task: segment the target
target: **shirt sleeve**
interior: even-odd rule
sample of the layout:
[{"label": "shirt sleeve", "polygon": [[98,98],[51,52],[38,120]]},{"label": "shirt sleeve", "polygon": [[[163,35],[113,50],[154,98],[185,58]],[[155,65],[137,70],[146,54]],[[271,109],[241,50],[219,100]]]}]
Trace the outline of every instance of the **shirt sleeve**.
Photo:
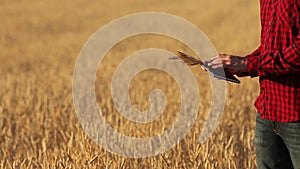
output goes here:
[{"label": "shirt sleeve", "polygon": [[279,52],[278,50],[268,53],[264,55],[260,55],[260,51],[254,52],[253,54],[246,56],[247,58],[247,64],[248,66],[247,71],[250,75],[251,76],[258,76],[273,75],[290,74],[300,72],[300,35],[299,32],[296,41],[287,48],[282,52]]},{"label": "shirt sleeve", "polygon": [[261,51],[263,47],[261,45],[258,50],[247,56],[247,73],[251,76],[256,76],[277,75],[288,74],[299,73],[300,71],[300,39],[299,18],[299,14],[298,12],[297,21],[297,28],[298,34],[295,38],[294,42],[291,45],[284,49],[284,51],[274,50],[265,54],[261,55]]}]

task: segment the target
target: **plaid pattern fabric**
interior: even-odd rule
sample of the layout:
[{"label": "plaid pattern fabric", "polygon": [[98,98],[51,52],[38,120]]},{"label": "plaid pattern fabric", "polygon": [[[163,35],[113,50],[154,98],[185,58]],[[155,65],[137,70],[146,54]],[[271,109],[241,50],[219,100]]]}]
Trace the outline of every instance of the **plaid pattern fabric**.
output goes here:
[{"label": "plaid pattern fabric", "polygon": [[299,31],[300,27],[300,0],[260,0],[261,23],[262,27],[261,34],[261,39],[259,48],[251,54],[247,56],[247,60],[248,68],[247,73],[253,77],[259,76],[260,88],[260,96],[255,100],[255,105],[262,118],[280,122],[287,122],[300,121],[300,35]]}]

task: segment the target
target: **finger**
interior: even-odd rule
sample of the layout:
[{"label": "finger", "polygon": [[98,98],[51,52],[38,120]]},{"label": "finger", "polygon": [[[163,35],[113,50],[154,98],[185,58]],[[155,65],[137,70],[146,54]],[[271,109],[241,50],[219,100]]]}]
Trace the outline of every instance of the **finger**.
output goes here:
[{"label": "finger", "polygon": [[211,60],[215,60],[215,59],[219,58],[219,55],[217,55],[213,57],[212,56]]},{"label": "finger", "polygon": [[215,61],[213,62],[208,64],[208,66],[212,66],[223,65],[222,61]]},{"label": "finger", "polygon": [[210,66],[214,69],[221,68],[223,67],[223,64],[219,64],[218,65],[214,65]]},{"label": "finger", "polygon": [[215,60],[230,60],[231,58],[231,56],[227,54],[220,54],[214,57],[210,60],[211,62]]},{"label": "finger", "polygon": [[208,61],[207,62],[208,64],[218,59],[218,57],[217,56],[212,58]]},{"label": "finger", "polygon": [[228,54],[219,54],[215,56],[210,59],[210,61],[213,61],[218,59],[222,59],[228,56],[226,55]]},{"label": "finger", "polygon": [[225,58],[230,59],[231,55],[225,54],[219,54],[219,56],[218,54],[219,58]]},{"label": "finger", "polygon": [[231,68],[232,66],[231,62],[227,60],[220,60],[219,62],[215,62],[210,65],[212,68],[216,68],[225,67],[223,68],[227,67],[225,68]]},{"label": "finger", "polygon": [[221,61],[221,60],[218,56],[213,58],[209,61],[208,60],[208,65],[213,64],[215,64]]},{"label": "finger", "polygon": [[222,64],[222,61],[220,60],[216,60],[207,64],[209,65],[207,66],[211,66],[220,65]]},{"label": "finger", "polygon": [[226,65],[231,64],[231,61],[226,58],[222,58],[224,59],[216,59],[213,61],[209,63],[208,62],[208,66],[219,65],[228,64]]}]

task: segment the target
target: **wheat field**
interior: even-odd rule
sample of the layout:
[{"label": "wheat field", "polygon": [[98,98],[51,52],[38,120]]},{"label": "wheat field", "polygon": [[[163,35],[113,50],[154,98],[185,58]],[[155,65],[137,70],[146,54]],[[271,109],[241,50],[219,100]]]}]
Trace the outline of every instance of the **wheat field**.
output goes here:
[{"label": "wheat field", "polygon": [[[202,144],[198,144],[198,138],[209,108],[210,100],[208,75],[198,67],[191,68],[196,78],[199,87],[200,105],[197,119],[190,132],[180,143],[170,150],[157,156],[138,159],[123,157],[107,152],[91,140],[83,130],[78,120],[74,109],[72,95],[72,77],[76,60],[82,47],[90,36],[101,27],[113,20],[126,15],[141,12],[161,12],[168,13],[182,17],[194,24],[204,32],[210,39],[219,53],[229,53],[243,56],[251,52],[258,46],[260,29],[259,23],[259,0],[253,0],[213,0],[167,1],[150,0],[146,1],[132,0],[123,1],[113,0],[109,1],[75,0],[71,1],[45,0],[0,0],[0,16],[1,20],[0,35],[0,168],[110,168],[114,169],[153,168],[198,168],[202,169],[221,168],[255,168],[255,151],[253,142],[255,123],[255,110],[253,103],[259,92],[257,78],[240,78],[241,85],[228,83],[226,105],[221,122],[209,140]],[[192,54],[188,47],[174,39],[157,35],[139,35],[122,41],[113,47],[104,58],[98,71],[95,84],[97,101],[107,121],[119,132],[132,137],[148,137],[159,134],[168,129],[177,116],[180,105],[180,91],[171,76],[156,70],[143,71],[134,78],[130,85],[129,93],[133,106],[141,111],[149,109],[149,104],[147,100],[149,93],[152,89],[159,88],[165,92],[168,102],[164,113],[156,120],[149,124],[140,124],[129,121],[120,115],[115,109],[111,100],[110,85],[113,73],[119,63],[127,56],[135,51],[147,48],[160,48],[173,52],[180,49]]]}]

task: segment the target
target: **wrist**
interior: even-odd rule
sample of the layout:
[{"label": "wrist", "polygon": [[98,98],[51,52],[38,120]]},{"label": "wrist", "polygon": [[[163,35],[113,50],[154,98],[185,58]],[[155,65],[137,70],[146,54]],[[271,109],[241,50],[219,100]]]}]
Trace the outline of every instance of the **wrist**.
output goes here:
[{"label": "wrist", "polygon": [[243,57],[243,64],[247,65],[247,60],[248,58],[247,57]]}]

